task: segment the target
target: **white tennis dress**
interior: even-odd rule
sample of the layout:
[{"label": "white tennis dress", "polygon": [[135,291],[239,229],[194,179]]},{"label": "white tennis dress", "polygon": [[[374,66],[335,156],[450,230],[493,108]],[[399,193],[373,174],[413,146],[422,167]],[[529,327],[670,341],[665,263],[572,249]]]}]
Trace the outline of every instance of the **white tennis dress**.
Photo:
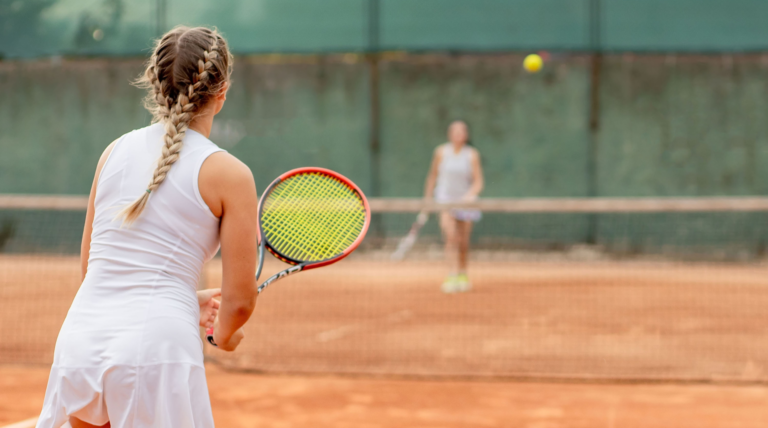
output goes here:
[{"label": "white tennis dress", "polygon": [[60,428],[72,416],[90,424],[102,425],[109,421],[113,428],[173,427],[204,428],[214,426],[203,365],[203,346],[199,334],[199,308],[196,291],[203,264],[215,255],[219,247],[219,222],[202,199],[198,186],[199,171],[206,158],[221,149],[200,134],[191,130],[187,131],[179,159],[172,167],[164,183],[152,194],[144,211],[132,226],[123,228],[115,213],[144,193],[160,157],[164,130],[160,123],[123,135],[115,145],[99,176],[95,204],[95,214],[87,274],[73,302],[59,334],[42,412],[37,428]]},{"label": "white tennis dress", "polygon": [[[438,166],[438,170],[435,189],[435,202],[442,203],[457,202],[462,201],[465,196],[470,189],[473,183],[472,149],[464,145],[457,154],[454,149],[453,144],[449,142],[440,147],[441,161]],[[481,216],[481,212],[477,210],[451,210],[452,216],[458,220],[475,222],[480,220]]]}]

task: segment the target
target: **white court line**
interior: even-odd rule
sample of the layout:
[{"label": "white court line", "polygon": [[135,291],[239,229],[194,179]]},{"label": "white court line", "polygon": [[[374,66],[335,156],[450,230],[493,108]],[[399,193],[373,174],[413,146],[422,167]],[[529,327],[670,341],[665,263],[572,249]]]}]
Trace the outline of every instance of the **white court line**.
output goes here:
[{"label": "white court line", "polygon": [[35,426],[38,419],[39,418],[35,417],[6,426],[0,428],[32,428]]}]

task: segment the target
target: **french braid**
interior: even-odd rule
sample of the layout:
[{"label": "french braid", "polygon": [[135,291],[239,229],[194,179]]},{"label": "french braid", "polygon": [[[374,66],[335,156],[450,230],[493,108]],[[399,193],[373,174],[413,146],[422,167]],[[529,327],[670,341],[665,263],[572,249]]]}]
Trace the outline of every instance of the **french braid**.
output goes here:
[{"label": "french braid", "polygon": [[157,190],[164,181],[173,164],[179,159],[184,137],[191,123],[207,103],[229,80],[232,60],[227,48],[226,42],[216,31],[201,27],[194,28],[178,27],[169,32],[159,41],[142,78],[137,81],[137,85],[148,89],[149,93],[145,99],[145,106],[153,115],[153,122],[163,123],[165,131],[162,155],[158,162],[150,183],[140,197],[121,211],[117,216],[123,218],[123,225],[129,225],[138,219],[148,202],[153,191]]}]

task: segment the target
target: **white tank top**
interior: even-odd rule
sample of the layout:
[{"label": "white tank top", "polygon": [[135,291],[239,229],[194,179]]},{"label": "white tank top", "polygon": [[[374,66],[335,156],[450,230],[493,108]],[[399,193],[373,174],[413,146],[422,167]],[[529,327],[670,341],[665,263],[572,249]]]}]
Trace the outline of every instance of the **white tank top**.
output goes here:
[{"label": "white tank top", "polygon": [[439,149],[441,154],[441,161],[438,167],[438,171],[435,190],[435,199],[439,202],[445,202],[458,201],[464,197],[471,187],[473,179],[472,156],[472,150],[465,145],[457,154],[451,143],[446,143]]},{"label": "white tank top", "polygon": [[164,182],[152,193],[142,214],[131,226],[123,227],[120,219],[114,219],[117,213],[144,193],[161,156],[164,131],[163,124],[156,124],[127,134],[120,138],[114,147],[100,174],[95,201],[95,214],[87,275],[99,275],[101,283],[126,282],[144,284],[160,280],[175,282],[191,291],[196,289],[203,264],[216,254],[219,247],[219,220],[210,210],[200,195],[198,184],[199,171],[206,158],[221,149],[196,131],[188,130],[185,136],[179,159],[171,168]]},{"label": "white tank top", "polygon": [[110,364],[151,364],[158,361],[184,361],[202,365],[202,345],[198,336],[199,307],[195,293],[204,263],[215,255],[219,247],[219,219],[215,217],[201,197],[198,186],[199,171],[206,158],[221,149],[199,133],[188,129],[185,136],[179,159],[171,168],[164,182],[152,193],[142,214],[131,226],[121,227],[122,219],[114,219],[118,212],[145,192],[161,154],[164,131],[163,125],[156,124],[126,134],[117,141],[99,176],[95,200],[95,213],[87,273],[69,312],[61,332],[55,360],[57,364],[83,367]]}]

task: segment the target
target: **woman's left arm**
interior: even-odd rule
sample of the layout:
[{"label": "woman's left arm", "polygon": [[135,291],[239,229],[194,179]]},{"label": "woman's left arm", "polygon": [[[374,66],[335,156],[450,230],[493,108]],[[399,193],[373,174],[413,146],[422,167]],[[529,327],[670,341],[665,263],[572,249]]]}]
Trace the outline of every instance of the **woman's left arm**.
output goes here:
[{"label": "woman's left arm", "polygon": [[476,199],[480,194],[484,187],[484,178],[479,152],[475,149],[473,149],[471,163],[472,161],[472,184],[468,192],[464,199],[472,200]]}]

